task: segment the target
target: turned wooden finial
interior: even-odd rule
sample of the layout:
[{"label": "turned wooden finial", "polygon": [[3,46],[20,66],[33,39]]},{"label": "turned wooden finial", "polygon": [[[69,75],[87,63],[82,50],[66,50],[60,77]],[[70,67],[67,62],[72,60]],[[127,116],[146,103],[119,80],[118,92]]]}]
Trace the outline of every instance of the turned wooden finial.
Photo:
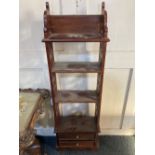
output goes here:
[{"label": "turned wooden finial", "polygon": [[102,9],[105,9],[105,2],[102,2]]},{"label": "turned wooden finial", "polygon": [[105,2],[102,2],[102,14],[104,17],[104,34],[106,38],[107,36],[108,31],[107,22],[107,13],[105,9]]},{"label": "turned wooden finial", "polygon": [[49,3],[50,2],[46,2],[46,10],[49,15],[50,10]]},{"label": "turned wooden finial", "polygon": [[44,32],[47,32],[47,15],[50,15],[50,11],[49,2],[46,2],[46,10],[44,12]]},{"label": "turned wooden finial", "polygon": [[102,2],[102,13],[104,13],[105,9],[105,2]]}]

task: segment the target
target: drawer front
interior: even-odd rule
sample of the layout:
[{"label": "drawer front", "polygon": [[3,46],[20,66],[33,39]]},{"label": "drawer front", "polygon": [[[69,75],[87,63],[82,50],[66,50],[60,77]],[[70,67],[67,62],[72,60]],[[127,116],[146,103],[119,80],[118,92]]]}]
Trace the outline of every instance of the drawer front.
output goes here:
[{"label": "drawer front", "polygon": [[75,133],[77,134],[69,133],[68,134],[66,133],[61,134],[63,133],[59,134],[58,135],[58,139],[61,140],[95,140],[96,135],[95,137],[96,134],[84,133]]},{"label": "drawer front", "polygon": [[94,148],[96,146],[96,142],[94,141],[59,141],[59,147],[64,148]]}]

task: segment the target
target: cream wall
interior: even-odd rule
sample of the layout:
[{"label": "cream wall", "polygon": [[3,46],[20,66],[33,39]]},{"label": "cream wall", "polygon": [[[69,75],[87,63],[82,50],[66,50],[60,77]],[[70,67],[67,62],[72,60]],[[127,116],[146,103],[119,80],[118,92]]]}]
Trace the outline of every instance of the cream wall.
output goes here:
[{"label": "cream wall", "polygon": [[[106,65],[104,82],[103,98],[101,112],[101,130],[103,134],[133,134],[134,130],[134,71],[134,47],[134,0],[105,0],[106,4],[106,9],[108,13],[108,22],[110,43],[108,43],[106,59]],[[50,88],[49,83],[48,71],[46,58],[44,44],[40,42],[43,37],[43,12],[45,8],[45,1],[32,0],[34,1],[26,0],[20,0],[20,56],[19,64],[20,68],[20,88]],[[56,43],[55,48],[56,60],[61,61],[61,60],[80,61],[80,60],[87,61],[95,61],[98,57],[98,43],[78,44],[60,44]],[[50,0],[51,9],[51,13],[56,14],[96,14],[100,13],[101,5],[101,0],[54,0]],[[69,77],[67,75],[63,76],[62,75],[58,76],[58,80],[59,88],[68,89],[66,88],[81,89],[95,89],[95,74],[90,74],[88,75],[81,75]],[[78,106],[78,110],[86,108],[85,106]],[[64,114],[67,111],[63,108]],[[90,111],[94,110],[89,107]],[[69,84],[65,84],[66,80]],[[74,109],[74,106],[69,108]]]}]

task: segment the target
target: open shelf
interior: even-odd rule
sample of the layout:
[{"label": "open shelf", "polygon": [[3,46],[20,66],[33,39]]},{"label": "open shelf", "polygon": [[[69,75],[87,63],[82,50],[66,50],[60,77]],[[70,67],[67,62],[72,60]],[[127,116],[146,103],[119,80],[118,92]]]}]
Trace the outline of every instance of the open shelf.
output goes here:
[{"label": "open shelf", "polygon": [[105,33],[104,28],[104,15],[48,15],[46,16],[47,20],[45,22],[46,29],[48,33],[44,36],[47,36],[41,41],[46,42],[105,42],[109,41],[109,40],[104,33]]},{"label": "open shelf", "polygon": [[104,38],[102,34],[98,33],[100,34],[86,34],[70,33],[64,34],[66,33],[62,34],[61,33],[59,34],[60,33],[53,34],[55,33],[52,34],[46,38],[45,38],[41,41],[46,42],[106,42],[110,40],[108,38]]},{"label": "open shelf", "polygon": [[80,103],[78,102],[83,103],[97,103],[97,95],[96,91],[82,91],[68,90],[64,90],[62,91],[58,91],[56,97],[56,102],[69,103],[67,102],[71,103],[75,103],[77,102]]},{"label": "open shelf", "polygon": [[53,64],[52,71],[52,72],[61,73],[96,73],[100,72],[100,66],[98,62],[56,62]]},{"label": "open shelf", "polygon": [[[49,71],[51,84],[51,90],[54,108],[54,117],[55,129],[57,140],[57,149],[72,148],[80,149],[85,148],[96,149],[98,145],[98,139],[100,110],[101,104],[102,94],[103,76],[105,60],[106,52],[106,43],[110,41],[108,37],[107,14],[104,2],[102,4],[101,10],[102,10],[100,15],[51,15],[49,5],[46,1],[46,9],[44,13],[44,37],[42,41],[45,42],[46,48]],[[55,62],[53,43],[56,42],[70,42],[71,46],[73,42],[100,42],[99,51],[99,57],[98,62]],[[97,90],[58,90],[57,85],[57,73],[92,73],[97,73],[97,86],[94,88]],[[79,110],[75,111],[70,108],[74,107],[78,110],[77,105],[83,108],[84,102],[86,105],[86,113]],[[92,105],[94,105],[94,111],[93,115],[87,114],[89,110],[89,103],[91,103],[91,113],[92,111]],[[62,116],[61,113],[60,106],[64,107],[69,110],[71,114],[64,113],[62,108]],[[70,102],[69,108],[67,107]],[[66,76],[64,74],[63,78]],[[70,78],[71,74],[69,74]]]},{"label": "open shelf", "polygon": [[70,132],[74,133],[75,132],[86,132],[88,133],[91,132],[89,133],[93,132],[97,132],[97,127],[96,127],[97,125],[96,124],[95,117],[85,116],[64,116],[62,117],[61,115],[60,119],[60,123],[58,127],[56,132],[63,133]]}]

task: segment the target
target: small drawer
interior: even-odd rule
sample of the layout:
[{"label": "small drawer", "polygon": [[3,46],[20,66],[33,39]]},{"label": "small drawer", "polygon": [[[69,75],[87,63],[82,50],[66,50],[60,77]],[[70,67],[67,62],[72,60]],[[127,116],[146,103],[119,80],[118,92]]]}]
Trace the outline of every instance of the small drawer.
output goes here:
[{"label": "small drawer", "polygon": [[96,146],[96,142],[94,141],[59,141],[59,147],[62,148],[94,148]]},{"label": "small drawer", "polygon": [[61,140],[95,140],[95,135],[97,134],[92,133],[94,134],[88,133],[59,133],[58,135],[58,139]]}]

